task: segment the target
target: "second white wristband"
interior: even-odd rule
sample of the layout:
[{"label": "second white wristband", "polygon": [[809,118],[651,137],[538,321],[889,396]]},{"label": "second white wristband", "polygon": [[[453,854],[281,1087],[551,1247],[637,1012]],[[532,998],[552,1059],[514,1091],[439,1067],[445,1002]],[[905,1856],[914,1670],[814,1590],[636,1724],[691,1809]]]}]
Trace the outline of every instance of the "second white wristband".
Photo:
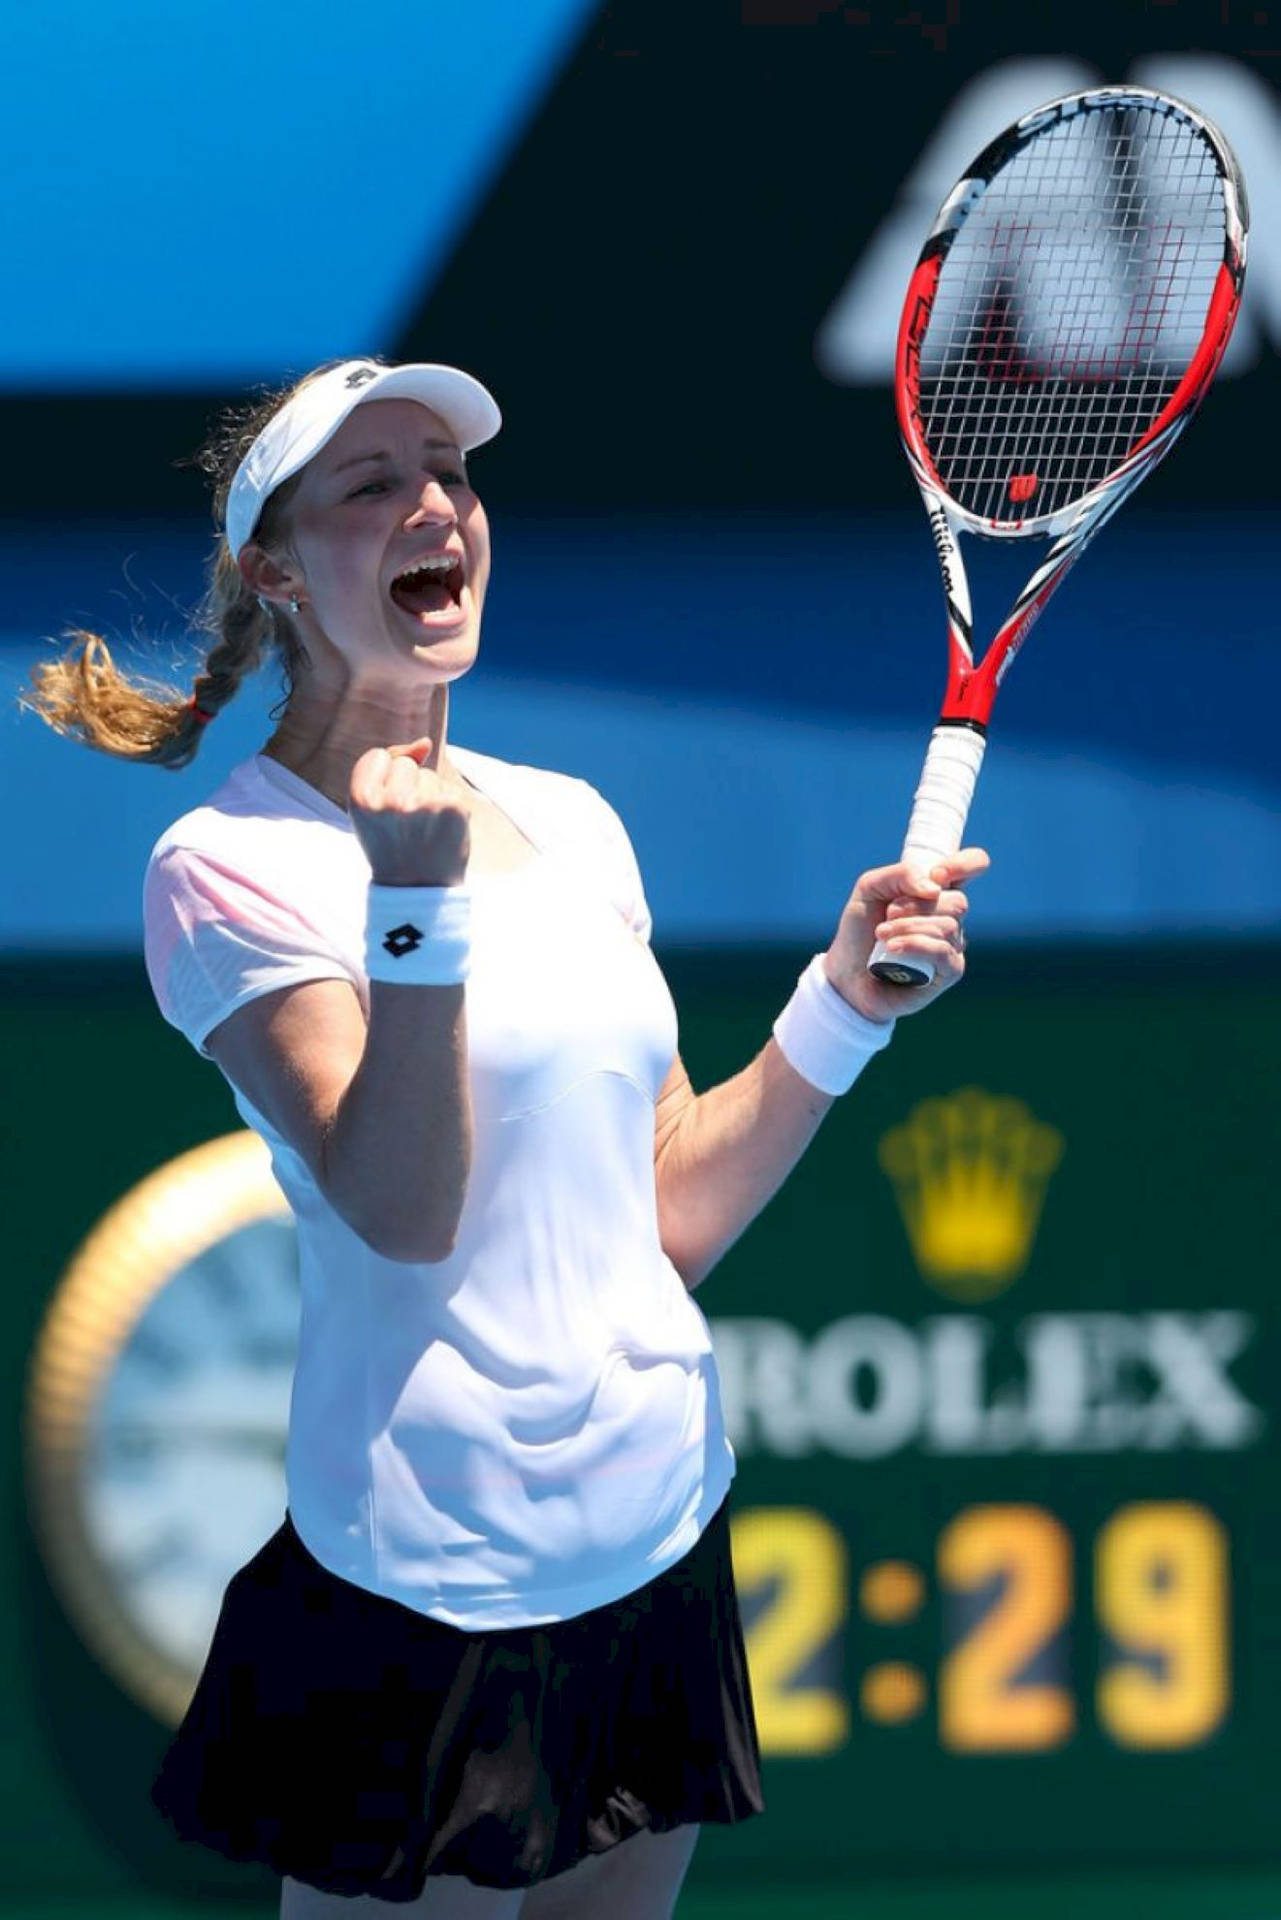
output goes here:
[{"label": "second white wristband", "polygon": [[366,930],[366,972],[369,979],[407,985],[454,985],[463,983],[469,974],[471,945],[471,895],[468,887],[406,887],[369,885]]},{"label": "second white wristband", "polygon": [[816,954],[798,978],[796,990],[774,1023],[773,1036],[789,1065],[816,1088],[832,1096],[847,1092],[870,1059],[889,1044],[896,1021],[880,1023],[867,1019],[846,1002],[827,978],[822,955]]}]

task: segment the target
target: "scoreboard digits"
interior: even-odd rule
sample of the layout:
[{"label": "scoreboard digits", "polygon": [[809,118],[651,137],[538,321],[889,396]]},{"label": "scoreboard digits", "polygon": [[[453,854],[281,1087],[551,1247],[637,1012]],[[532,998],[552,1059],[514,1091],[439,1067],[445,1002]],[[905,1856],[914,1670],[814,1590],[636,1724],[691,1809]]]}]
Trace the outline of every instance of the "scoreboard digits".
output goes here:
[{"label": "scoreboard digits", "polygon": [[[1072,1610],[1072,1542],[1060,1520],[1036,1506],[972,1506],[956,1516],[939,1539],[937,1562],[945,1619],[958,1617],[957,1599],[993,1591],[995,1598],[968,1633],[959,1620],[947,1637],[950,1644],[942,1659],[938,1684],[939,1735],[943,1746],[954,1751],[1028,1752],[1061,1745],[1075,1728],[1075,1699],[1061,1676],[1065,1663],[1061,1634]],[[1057,1671],[1054,1678],[1022,1679],[1023,1671],[1046,1657]]]},{"label": "scoreboard digits", "polygon": [[[939,1746],[955,1754],[1029,1754],[1052,1751],[1070,1742],[1082,1721],[1082,1705],[1074,1679],[1070,1640],[1088,1603],[1100,1646],[1091,1713],[1098,1728],[1121,1749],[1174,1751],[1202,1745],[1225,1724],[1231,1708],[1229,1548],[1224,1527],[1207,1508],[1185,1500],[1129,1503],[1108,1517],[1093,1544],[1092,1592],[1077,1604],[1072,1537],[1056,1515],[1030,1504],[974,1505],[955,1514],[939,1535],[934,1558],[941,1628],[933,1693]],[[820,1755],[844,1747],[853,1733],[854,1711],[840,1675],[839,1642],[850,1616],[849,1556],[843,1534],[827,1516],[806,1508],[747,1509],[733,1520],[734,1565],[747,1623],[745,1631],[762,1750],[767,1754]],[[860,1717],[869,1724],[892,1725],[920,1717],[931,1695],[929,1676],[897,1658],[871,1665],[860,1678]],[[864,1573],[859,1597],[876,1595],[878,1623],[908,1622],[924,1605],[928,1582],[907,1562],[883,1562]]]},{"label": "scoreboard digits", "polygon": [[1176,1749],[1204,1742],[1226,1721],[1230,1702],[1228,1545],[1223,1525],[1206,1508],[1187,1502],[1160,1502],[1127,1506],[1100,1532],[1095,1551],[1095,1592],[1100,1625],[1123,1654],[1104,1670],[1097,1689],[1100,1722],[1119,1746]]}]

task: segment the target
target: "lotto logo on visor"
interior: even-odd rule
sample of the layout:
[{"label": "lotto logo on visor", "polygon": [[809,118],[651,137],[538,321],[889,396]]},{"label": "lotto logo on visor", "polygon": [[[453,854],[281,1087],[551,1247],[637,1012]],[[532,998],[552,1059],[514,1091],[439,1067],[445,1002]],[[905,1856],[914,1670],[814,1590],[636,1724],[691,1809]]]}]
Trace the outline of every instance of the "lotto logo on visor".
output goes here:
[{"label": "lotto logo on visor", "polygon": [[419,402],[445,424],[464,453],[494,438],[501,425],[501,414],[491,394],[476,378],[455,367],[426,363],[384,367],[372,361],[348,361],[303,383],[261,430],[239,465],[228,493],[225,535],[234,558],[251,538],[265,503],[273,492],[302,469],[327,444],[356,406],[378,399],[409,399]]}]

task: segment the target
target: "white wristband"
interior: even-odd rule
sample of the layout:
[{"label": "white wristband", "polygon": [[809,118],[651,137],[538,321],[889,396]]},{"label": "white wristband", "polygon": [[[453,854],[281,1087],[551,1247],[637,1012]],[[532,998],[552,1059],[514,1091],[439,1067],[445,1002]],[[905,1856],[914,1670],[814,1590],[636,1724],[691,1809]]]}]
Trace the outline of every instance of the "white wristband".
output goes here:
[{"label": "white wristband", "polygon": [[816,954],[798,978],[796,990],[774,1023],[773,1036],[789,1065],[816,1088],[832,1096],[848,1091],[870,1058],[889,1044],[896,1021],[881,1023],[867,1019],[846,1002],[828,980],[821,955]]},{"label": "white wristband", "polygon": [[455,985],[467,980],[470,962],[471,896],[467,886],[437,887],[369,885],[366,931],[366,972],[369,979],[408,985]]}]

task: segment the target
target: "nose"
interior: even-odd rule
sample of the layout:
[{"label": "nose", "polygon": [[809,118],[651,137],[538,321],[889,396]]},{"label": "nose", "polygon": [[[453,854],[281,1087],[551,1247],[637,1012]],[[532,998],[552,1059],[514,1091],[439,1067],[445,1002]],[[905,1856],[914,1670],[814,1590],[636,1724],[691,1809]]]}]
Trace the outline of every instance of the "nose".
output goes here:
[{"label": "nose", "polygon": [[422,484],[417,505],[408,517],[406,525],[411,527],[423,524],[457,524],[456,510],[448,492],[434,474],[427,474]]}]

